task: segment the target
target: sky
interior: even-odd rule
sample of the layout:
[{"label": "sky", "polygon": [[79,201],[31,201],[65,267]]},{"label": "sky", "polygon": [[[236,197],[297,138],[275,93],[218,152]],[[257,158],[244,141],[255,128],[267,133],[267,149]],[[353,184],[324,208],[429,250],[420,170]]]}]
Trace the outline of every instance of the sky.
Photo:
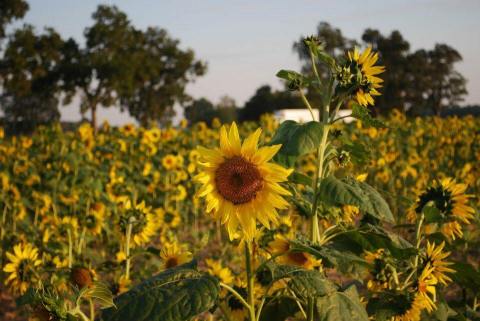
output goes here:
[{"label": "sky", "polygon": [[[82,44],[84,28],[92,24],[91,15],[99,4],[111,4],[126,12],[132,23],[139,28],[154,26],[165,28],[171,36],[180,40],[181,47],[193,49],[198,59],[208,62],[208,73],[189,86],[186,91],[196,98],[205,97],[216,103],[224,94],[233,97],[240,106],[251,97],[259,86],[269,84],[276,89],[282,85],[275,75],[279,69],[299,69],[300,64],[291,44],[302,36],[315,33],[316,27],[321,20],[341,29],[344,35],[349,38],[359,39],[366,28],[379,29],[384,35],[398,29],[414,50],[422,48],[432,49],[435,43],[445,43],[457,49],[463,57],[463,62],[457,65],[457,69],[467,78],[468,95],[464,104],[480,104],[480,0],[334,0],[167,0],[119,0],[113,1],[75,0],[29,0],[30,10],[22,21],[33,25],[40,31],[46,26],[53,27],[65,37],[73,37]],[[99,120],[108,119],[113,124],[122,124],[133,120],[127,115],[122,114],[115,108],[99,111]],[[76,120],[80,118],[77,101],[72,106],[62,107],[62,120]]]}]

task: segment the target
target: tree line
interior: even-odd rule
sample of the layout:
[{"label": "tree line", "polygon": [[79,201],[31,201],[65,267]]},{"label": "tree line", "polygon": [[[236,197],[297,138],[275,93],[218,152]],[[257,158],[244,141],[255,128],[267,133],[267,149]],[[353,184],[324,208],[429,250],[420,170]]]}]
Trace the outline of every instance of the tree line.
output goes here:
[{"label": "tree line", "polygon": [[[80,108],[82,113],[89,112],[92,125],[96,126],[96,114],[99,106],[108,107],[113,106],[125,110],[141,124],[146,125],[150,122],[167,122],[174,114],[174,105],[178,103],[183,104],[192,98],[184,91],[187,84],[206,72],[206,63],[196,59],[193,50],[180,48],[179,40],[172,38],[165,29],[152,27],[142,30],[134,27],[125,13],[114,6],[100,5],[92,15],[93,24],[85,28],[83,46],[73,39],[63,39],[59,33],[52,28],[47,28],[40,34],[30,25],[25,25],[9,34],[2,48],[2,56],[0,62],[0,78],[2,90],[0,100],[5,122],[9,127],[27,131],[32,129],[37,125],[59,120],[59,105],[69,104],[76,95],[81,99]],[[5,37],[5,26],[16,19],[21,19],[28,10],[28,4],[23,0],[2,1],[0,36]]]},{"label": "tree line", "polygon": [[[191,122],[205,121],[209,122],[216,117],[223,121],[240,120],[257,120],[263,114],[286,108],[302,108],[301,100],[286,88],[274,90],[268,85],[261,85],[243,106],[237,106],[234,100],[225,95],[217,105],[205,98],[193,99],[185,90],[188,83],[205,74],[207,63],[197,59],[192,49],[181,49],[179,40],[174,38],[164,29],[150,26],[144,30],[134,27],[127,15],[115,6],[100,5],[92,15],[93,23],[85,28],[83,46],[73,38],[64,39],[54,28],[46,28],[40,33],[27,23],[7,34],[6,27],[14,21],[22,19],[29,8],[26,0],[4,0],[0,4],[0,105],[3,112],[5,125],[17,131],[31,131],[38,125],[60,120],[59,106],[71,103],[74,97],[79,97],[81,114],[88,113],[93,126],[97,126],[96,114],[99,107],[115,107],[127,112],[143,126],[153,122],[164,124],[169,122],[175,114],[174,106],[178,104],[184,108],[185,117]],[[370,45],[380,53],[380,64],[385,65],[387,70],[381,96],[376,99],[375,113],[387,113],[393,109],[398,109],[410,115],[439,114],[447,107],[458,105],[467,94],[465,78],[455,69],[455,65],[463,59],[460,53],[449,45],[437,43],[433,49],[411,50],[409,42],[397,30],[385,35],[374,29],[365,30],[360,40],[350,39],[344,36],[340,30],[325,22],[320,22],[314,34],[325,43],[327,52],[339,57],[353,47]],[[310,61],[304,50],[301,38],[293,43],[293,49],[306,68]],[[310,91],[307,96],[314,104],[320,97],[314,92]]]}]

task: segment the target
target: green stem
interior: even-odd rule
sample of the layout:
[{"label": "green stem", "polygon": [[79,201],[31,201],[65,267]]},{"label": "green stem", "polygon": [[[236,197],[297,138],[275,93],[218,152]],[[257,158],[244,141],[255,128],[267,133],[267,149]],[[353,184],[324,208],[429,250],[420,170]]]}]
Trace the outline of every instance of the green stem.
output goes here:
[{"label": "green stem", "polygon": [[250,244],[252,243],[245,242],[245,257],[246,265],[247,281],[248,303],[249,307],[250,305],[249,313],[250,321],[256,321],[255,315],[254,294],[254,276],[252,272],[252,266],[250,248]]},{"label": "green stem", "polygon": [[313,321],[314,319],[314,303],[313,298],[308,298],[308,316],[307,320],[309,321]]},{"label": "green stem", "polygon": [[220,282],[219,285],[224,288],[237,298],[247,310],[250,310],[250,307],[246,300],[234,289],[226,284],[222,282]]},{"label": "green stem", "polygon": [[89,299],[90,313],[90,320],[95,320],[95,307],[92,299]]},{"label": "green stem", "polygon": [[316,66],[315,57],[310,47],[309,49],[310,56],[312,67],[314,74],[316,77],[319,85],[321,84],[321,80]]},{"label": "green stem", "polygon": [[126,242],[125,246],[126,262],[126,268],[125,275],[127,280],[129,280],[130,276],[130,241],[132,232],[133,224],[129,218],[129,220],[126,233]]},{"label": "green stem", "polygon": [[73,265],[73,245],[72,236],[70,228],[67,229],[68,243],[68,247],[69,245],[68,252],[68,267],[71,269]]},{"label": "green stem", "polygon": [[300,96],[303,102],[308,109],[311,115],[312,119],[312,120],[316,121],[315,115],[314,114],[313,109],[308,100],[304,94],[302,89],[300,88],[299,90]]}]

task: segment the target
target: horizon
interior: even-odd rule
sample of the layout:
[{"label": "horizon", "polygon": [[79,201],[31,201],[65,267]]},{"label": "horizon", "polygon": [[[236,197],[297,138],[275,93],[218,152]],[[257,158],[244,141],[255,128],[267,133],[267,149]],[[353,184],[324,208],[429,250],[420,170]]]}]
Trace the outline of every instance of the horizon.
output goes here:
[{"label": "horizon", "polygon": [[[279,90],[283,84],[274,76],[279,69],[300,69],[300,62],[291,45],[302,36],[314,33],[319,22],[324,21],[341,30],[345,37],[358,39],[366,28],[378,29],[385,36],[398,29],[410,45],[410,50],[414,51],[421,48],[430,49],[437,43],[446,43],[459,51],[464,60],[455,67],[467,80],[468,93],[462,105],[480,104],[480,59],[477,55],[480,51],[480,41],[471,41],[471,30],[480,30],[480,2],[473,0],[464,0],[460,7],[456,1],[441,0],[403,1],[395,0],[385,4],[378,0],[353,3],[344,0],[335,2],[304,0],[298,1],[294,7],[287,0],[258,2],[234,0],[227,4],[212,0],[198,2],[194,0],[153,2],[145,0],[135,1],[95,1],[69,2],[57,0],[29,0],[30,9],[24,19],[13,24],[16,28],[24,23],[32,24],[39,32],[45,27],[53,27],[65,38],[71,37],[83,44],[83,30],[92,23],[91,15],[99,4],[115,5],[124,12],[136,27],[144,29],[149,25],[166,29],[172,37],[180,40],[181,48],[192,48],[197,58],[207,62],[208,69],[206,74],[187,86],[187,92],[195,98],[204,97],[215,103],[224,95],[234,98],[238,106],[242,106],[262,84]],[[99,123],[107,118],[114,125],[135,121],[126,114],[121,114],[118,108],[101,109],[98,115]],[[77,99],[69,107],[60,107],[63,121],[75,121],[81,119]],[[181,109],[177,108],[176,120],[181,119]]]}]

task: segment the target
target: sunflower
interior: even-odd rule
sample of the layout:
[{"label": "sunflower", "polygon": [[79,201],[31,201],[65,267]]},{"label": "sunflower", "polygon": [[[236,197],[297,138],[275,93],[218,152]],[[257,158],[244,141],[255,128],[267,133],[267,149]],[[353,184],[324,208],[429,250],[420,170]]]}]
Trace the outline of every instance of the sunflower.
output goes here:
[{"label": "sunflower", "polygon": [[10,262],[5,265],[3,269],[4,272],[9,273],[9,275],[5,282],[7,285],[9,284],[14,293],[24,294],[31,283],[38,281],[37,279],[38,275],[35,271],[36,268],[41,265],[42,261],[39,259],[38,250],[34,245],[27,243],[19,243],[13,247],[13,252],[7,252],[6,255]]},{"label": "sunflower", "polygon": [[165,245],[161,251],[160,256],[163,262],[162,269],[167,269],[175,267],[191,261],[192,257],[192,253],[186,250],[181,247],[175,242]]},{"label": "sunflower", "polygon": [[177,167],[178,158],[170,153],[162,158],[162,163],[163,167],[167,170],[171,170]]},{"label": "sunflower", "polygon": [[436,307],[435,303],[436,299],[436,286],[438,282],[437,278],[434,275],[434,270],[436,269],[429,264],[427,264],[422,271],[418,279],[417,284],[417,296],[419,296],[423,299],[422,304],[423,308],[427,309],[428,312],[432,312]]},{"label": "sunflower", "polygon": [[146,206],[144,201],[136,205],[132,205],[132,203],[128,200],[124,206],[125,213],[121,220],[121,226],[125,233],[128,224],[131,222],[132,224],[132,238],[134,244],[140,246],[145,244],[150,241],[151,237],[155,235],[158,229],[158,224],[156,216],[151,210],[150,208]]},{"label": "sunflower", "polygon": [[424,305],[424,300],[421,296],[417,295],[415,295],[412,300],[408,303],[408,308],[401,314],[397,315],[393,317],[393,321],[420,321],[421,319],[421,313],[423,309]]},{"label": "sunflower", "polygon": [[453,280],[444,273],[455,273],[455,270],[448,267],[453,264],[443,260],[450,255],[450,252],[443,252],[445,242],[443,242],[438,246],[435,245],[435,243],[431,243],[427,240],[427,246],[425,256],[425,260],[426,264],[431,266],[433,269],[432,273],[438,281],[444,285]]},{"label": "sunflower", "polygon": [[219,278],[220,281],[227,284],[232,284],[235,280],[233,275],[230,269],[226,267],[223,267],[220,262],[212,259],[205,259],[205,264],[209,273]]},{"label": "sunflower", "polygon": [[441,232],[448,238],[453,240],[457,237],[463,236],[460,223],[469,224],[471,219],[474,217],[475,210],[467,204],[472,196],[465,193],[468,185],[456,183],[454,179],[450,178],[445,178],[440,181],[435,183],[419,196],[416,202],[410,209],[408,214],[410,220],[413,220],[417,214],[421,213],[423,209],[427,204],[432,203],[439,211],[442,218]]},{"label": "sunflower", "polygon": [[383,80],[376,75],[383,73],[386,67],[375,65],[378,59],[378,53],[373,53],[371,47],[369,47],[361,54],[356,47],[353,51],[347,51],[347,58],[345,64],[341,66],[336,75],[339,89],[345,91],[352,93],[358,103],[363,106],[373,105],[374,101],[373,96],[378,96],[380,94],[377,89],[381,88]]},{"label": "sunflower", "polygon": [[195,177],[202,185],[197,195],[206,198],[207,212],[211,212],[227,226],[228,233],[231,239],[240,226],[246,240],[250,242],[255,234],[257,220],[266,227],[270,229],[271,223],[276,223],[278,215],[277,209],[287,209],[289,204],[282,196],[292,195],[278,183],[287,181],[287,178],[292,171],[284,168],[279,165],[269,162],[279,150],[281,145],[266,146],[261,148],[257,147],[261,132],[261,128],[257,130],[241,143],[236,123],[231,124],[228,134],[226,127],[222,126],[220,133],[220,148],[210,149],[199,147],[200,159],[199,165],[204,169]]},{"label": "sunflower", "polygon": [[308,253],[292,249],[290,244],[288,240],[281,236],[276,235],[274,240],[270,242],[268,246],[270,252],[274,255],[280,255],[277,259],[278,263],[288,265],[293,265],[302,267],[306,269],[312,269],[316,267],[321,267],[322,261],[315,258],[315,257]]}]

